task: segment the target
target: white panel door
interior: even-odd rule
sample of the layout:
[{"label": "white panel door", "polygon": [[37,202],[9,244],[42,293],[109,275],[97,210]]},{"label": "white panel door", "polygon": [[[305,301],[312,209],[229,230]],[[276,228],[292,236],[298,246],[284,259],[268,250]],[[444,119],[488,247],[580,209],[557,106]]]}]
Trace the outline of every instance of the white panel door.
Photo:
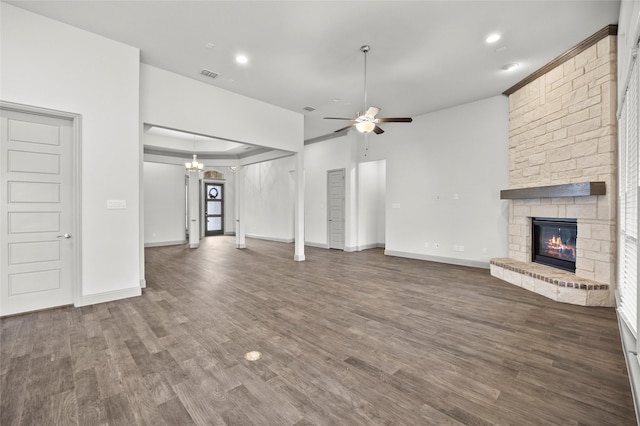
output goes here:
[{"label": "white panel door", "polygon": [[3,109],[1,113],[0,232],[2,239],[0,246],[0,315],[7,315],[64,305],[73,303],[74,262],[73,253],[74,236],[70,234],[74,228],[73,217],[73,120],[12,111]]},{"label": "white panel door", "polygon": [[342,170],[333,170],[328,172],[328,228],[329,248],[343,250],[345,239],[345,172],[343,168]]}]

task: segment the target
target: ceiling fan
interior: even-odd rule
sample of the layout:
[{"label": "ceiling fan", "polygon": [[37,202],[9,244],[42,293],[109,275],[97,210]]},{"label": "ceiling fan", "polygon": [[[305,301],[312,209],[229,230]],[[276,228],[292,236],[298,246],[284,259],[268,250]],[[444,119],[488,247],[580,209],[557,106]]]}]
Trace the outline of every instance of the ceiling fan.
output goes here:
[{"label": "ceiling fan", "polygon": [[384,133],[384,130],[378,126],[378,123],[391,122],[404,122],[408,123],[412,122],[412,117],[390,118],[376,117],[381,108],[372,106],[367,108],[367,54],[371,49],[369,45],[364,45],[359,48],[364,53],[364,113],[358,113],[355,119],[336,117],[324,117],[324,119],[345,120],[354,122],[348,126],[347,126],[337,130],[333,133],[338,133],[355,126],[358,131],[362,133],[369,133],[373,131],[374,133],[379,134]]}]

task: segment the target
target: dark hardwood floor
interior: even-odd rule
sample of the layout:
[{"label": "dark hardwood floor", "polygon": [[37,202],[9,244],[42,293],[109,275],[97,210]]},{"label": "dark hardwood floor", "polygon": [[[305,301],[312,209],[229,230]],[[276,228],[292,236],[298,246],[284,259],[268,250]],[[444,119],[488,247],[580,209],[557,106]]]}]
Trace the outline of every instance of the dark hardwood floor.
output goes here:
[{"label": "dark hardwood floor", "polygon": [[[248,239],[248,249],[235,250],[233,237],[210,237],[195,251],[182,246],[146,248],[147,287],[141,297],[81,308],[62,308],[1,319],[0,324],[0,425],[356,425],[635,425],[636,420],[613,308],[586,308],[558,303],[492,278],[486,270],[384,256],[380,249],[354,253],[307,248],[307,262],[293,262],[293,245]],[[243,359],[245,352],[262,351],[262,359],[253,362]]]}]

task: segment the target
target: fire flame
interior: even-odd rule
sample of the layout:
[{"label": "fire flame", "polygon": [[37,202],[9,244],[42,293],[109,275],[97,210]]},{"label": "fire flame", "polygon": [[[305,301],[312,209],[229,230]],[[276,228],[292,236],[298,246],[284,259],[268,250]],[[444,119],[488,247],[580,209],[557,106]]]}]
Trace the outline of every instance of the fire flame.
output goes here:
[{"label": "fire flame", "polygon": [[545,250],[549,255],[563,257],[567,256],[571,258],[575,258],[575,246],[570,244],[563,243],[561,237],[557,234],[546,240]]},{"label": "fire flame", "polygon": [[551,248],[561,249],[564,246],[559,236],[553,236],[550,240],[548,244]]}]

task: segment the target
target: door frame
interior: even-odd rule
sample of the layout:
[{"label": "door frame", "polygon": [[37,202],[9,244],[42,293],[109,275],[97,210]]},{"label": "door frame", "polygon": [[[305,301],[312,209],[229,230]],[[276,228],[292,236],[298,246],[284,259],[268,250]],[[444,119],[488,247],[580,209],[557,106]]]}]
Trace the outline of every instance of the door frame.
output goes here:
[{"label": "door frame", "polygon": [[330,179],[331,173],[338,172],[342,172],[343,178],[343,189],[344,201],[342,206],[343,228],[343,246],[340,250],[345,250],[346,244],[346,168],[341,168],[339,169],[335,169],[327,170],[326,185],[327,192],[326,193],[326,207],[327,239],[327,248],[331,250],[331,230],[329,225],[331,212],[330,185]]},{"label": "door frame", "polygon": [[[211,179],[203,179],[203,188],[201,192],[203,203],[201,210],[203,227],[202,225],[203,233],[203,237],[225,235],[225,228],[224,224],[225,218],[225,202],[226,198],[225,189],[225,181],[221,180]],[[221,231],[222,232],[210,235],[207,235],[207,198],[206,189],[208,184],[221,186],[222,190],[221,209]]]},{"label": "door frame", "polygon": [[[81,255],[82,251],[81,202],[81,157],[81,141],[82,119],[80,114],[10,102],[0,100],[0,110],[12,111],[26,114],[43,116],[66,120],[70,120],[72,124],[72,147],[71,145],[72,157],[70,162],[72,169],[72,197],[71,216],[72,224],[71,231],[74,238],[74,244],[72,249],[71,270],[70,276],[71,278],[72,298],[74,306],[77,306],[82,296],[81,290],[82,264],[82,259]],[[9,255],[3,247],[2,252],[3,258]],[[6,225],[2,229],[2,233],[7,232]],[[0,162],[5,161],[1,157]],[[0,262],[0,266],[5,263]],[[0,220],[5,221],[4,217]]]}]

